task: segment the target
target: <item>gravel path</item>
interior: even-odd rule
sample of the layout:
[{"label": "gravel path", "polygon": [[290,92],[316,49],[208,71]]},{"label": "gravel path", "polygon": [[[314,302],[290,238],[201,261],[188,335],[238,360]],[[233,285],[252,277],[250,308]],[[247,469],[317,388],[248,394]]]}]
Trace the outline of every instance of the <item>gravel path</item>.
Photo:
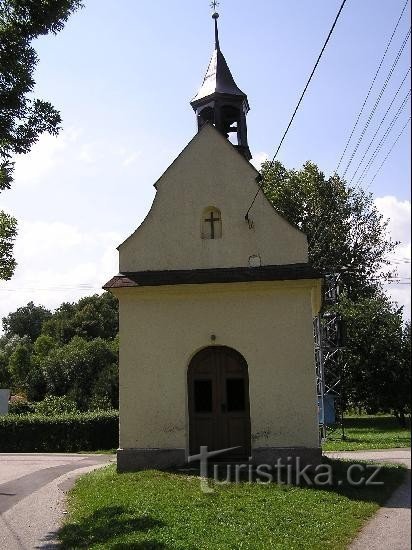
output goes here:
[{"label": "gravel path", "polygon": [[364,527],[348,550],[411,550],[411,449],[389,449],[387,450],[347,452],[335,452],[325,453],[328,457],[352,460],[363,460],[381,462],[391,462],[405,464],[408,469],[408,475],[404,482],[394,493],[387,502]]},{"label": "gravel path", "polygon": [[54,549],[58,547],[57,540],[57,531],[65,512],[65,495],[79,475],[103,466],[114,460],[113,455],[55,454],[9,454],[0,454],[0,548],[6,550]]}]

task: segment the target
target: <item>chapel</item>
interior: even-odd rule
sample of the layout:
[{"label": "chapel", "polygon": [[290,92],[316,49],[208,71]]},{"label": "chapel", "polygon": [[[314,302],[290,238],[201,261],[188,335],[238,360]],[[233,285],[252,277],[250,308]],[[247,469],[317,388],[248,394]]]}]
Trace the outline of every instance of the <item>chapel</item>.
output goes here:
[{"label": "chapel", "polygon": [[224,460],[248,460],[255,464],[271,464],[281,457],[300,457],[302,462],[317,464],[321,456],[318,429],[318,412],[314,355],[313,322],[321,306],[322,276],[308,264],[308,245],[306,236],[277,213],[260,189],[260,175],[252,164],[247,131],[248,97],[236,84],[220,47],[218,23],[218,13],[214,13],[215,46],[203,83],[191,103],[196,117],[197,133],[155,184],[156,194],[151,208],[142,224],[119,247],[119,273],[103,286],[119,299],[119,419],[120,431],[117,463],[119,471],[183,466],[205,446],[210,451],[227,449]]}]

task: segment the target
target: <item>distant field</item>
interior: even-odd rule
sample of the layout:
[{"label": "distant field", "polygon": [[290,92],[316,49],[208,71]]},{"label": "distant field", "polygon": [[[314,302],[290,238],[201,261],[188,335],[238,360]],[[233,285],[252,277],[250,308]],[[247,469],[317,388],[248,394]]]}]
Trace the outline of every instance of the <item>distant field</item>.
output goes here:
[{"label": "distant field", "polygon": [[402,428],[394,417],[385,415],[369,416],[349,416],[344,419],[345,433],[346,440],[342,441],[341,437],[342,433],[340,429],[335,431],[328,432],[327,440],[323,445],[323,449],[327,451],[335,451],[373,449],[400,448],[409,447],[411,444],[410,420],[407,428]]}]

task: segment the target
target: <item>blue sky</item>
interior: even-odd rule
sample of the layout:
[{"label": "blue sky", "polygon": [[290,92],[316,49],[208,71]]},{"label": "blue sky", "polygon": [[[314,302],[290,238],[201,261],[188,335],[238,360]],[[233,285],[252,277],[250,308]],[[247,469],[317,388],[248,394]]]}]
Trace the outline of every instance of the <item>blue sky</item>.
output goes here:
[{"label": "blue sky", "polygon": [[[36,41],[40,61],[36,75],[36,96],[49,100],[62,114],[64,130],[57,139],[44,135],[30,154],[17,160],[15,186],[1,195],[2,207],[20,220],[20,235],[15,249],[19,265],[14,280],[2,284],[0,316],[31,299],[55,308],[60,302],[94,292],[117,270],[115,246],[131,233],[146,215],[154,195],[153,184],[195,133],[195,117],[189,103],[202,81],[213,47],[213,29],[208,0],[139,2],[135,0],[85,0],[86,7],[72,16],[62,33]],[[239,86],[248,94],[251,108],[248,118],[249,143],[256,160],[273,154],[340,5],[341,0],[257,0],[253,4],[244,0],[222,0],[220,7],[221,46]],[[331,40],[299,112],[278,157],[288,168],[299,167],[307,160],[315,161],[327,175],[334,171],[405,0],[348,0]],[[410,164],[408,128],[371,187],[381,211],[391,218],[392,235],[403,241],[396,258],[410,258]],[[409,66],[410,39],[358,151],[363,153]],[[359,126],[361,130],[409,27],[410,11],[408,5]],[[410,100],[377,159],[377,168],[410,114]],[[381,130],[382,135],[410,87],[408,80],[403,86]],[[409,286],[392,287],[393,297],[410,309],[407,294]],[[409,264],[400,263],[400,274],[409,278]],[[375,172],[371,169],[367,183]]]}]

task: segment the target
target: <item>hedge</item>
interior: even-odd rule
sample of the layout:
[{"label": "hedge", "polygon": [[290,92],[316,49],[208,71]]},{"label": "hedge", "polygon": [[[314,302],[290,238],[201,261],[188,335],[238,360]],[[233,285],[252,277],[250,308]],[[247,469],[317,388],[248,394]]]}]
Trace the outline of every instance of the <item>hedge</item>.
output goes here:
[{"label": "hedge", "polygon": [[37,414],[0,416],[0,452],[71,452],[105,450],[113,449],[118,447],[118,411],[100,411],[91,413],[77,413],[54,416],[46,416]]}]

